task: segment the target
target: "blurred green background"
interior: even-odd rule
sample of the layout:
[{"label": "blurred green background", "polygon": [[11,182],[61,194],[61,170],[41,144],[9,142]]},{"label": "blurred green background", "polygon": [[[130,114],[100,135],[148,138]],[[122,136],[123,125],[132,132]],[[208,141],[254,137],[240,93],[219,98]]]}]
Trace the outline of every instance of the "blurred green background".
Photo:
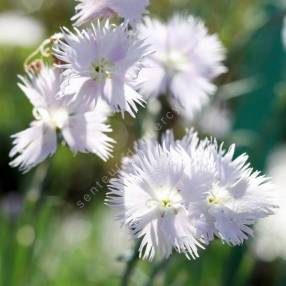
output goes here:
[{"label": "blurred green background", "polygon": [[[195,125],[202,135],[216,135],[211,130],[221,129],[220,118],[212,119],[205,117],[209,109],[202,113],[194,123],[177,117],[165,123],[164,115],[170,108],[162,99],[161,116],[154,115],[154,105],[140,111],[135,121],[128,117],[112,116],[111,123],[114,131],[112,135],[117,142],[113,158],[105,164],[92,155],[82,154],[75,156],[62,145],[55,156],[25,175],[8,166],[11,146],[10,135],[27,128],[32,118],[31,106],[17,86],[17,74],[23,74],[23,62],[44,38],[58,31],[60,26],[71,26],[69,18],[73,15],[75,3],[71,0],[0,0],[0,207],[0,286],[31,286],[120,285],[121,278],[132,251],[133,242],[124,229],[115,221],[111,210],[103,204],[107,182],[116,172],[121,158],[143,132],[147,134],[158,129],[174,128],[177,135],[182,135],[185,128]],[[227,63],[229,72],[218,80],[219,89],[211,104],[221,110],[227,110],[226,130],[219,136],[228,143],[235,142],[239,147],[239,152],[249,152],[253,167],[265,171],[267,159],[273,150],[284,143],[286,136],[286,52],[282,42],[282,30],[286,1],[240,0],[152,0],[151,16],[166,19],[176,12],[189,13],[203,18],[211,32],[218,33],[228,50]],[[167,262],[156,261],[152,263],[140,261],[130,280],[130,285],[184,285],[207,286],[286,286],[286,270],[284,261],[278,259],[270,263],[263,262],[256,258],[250,243],[233,248],[215,241],[206,251],[201,251],[201,257],[195,261],[189,261],[183,256],[175,255]],[[153,116],[153,126],[147,120]],[[210,121],[217,125],[209,128]]]}]

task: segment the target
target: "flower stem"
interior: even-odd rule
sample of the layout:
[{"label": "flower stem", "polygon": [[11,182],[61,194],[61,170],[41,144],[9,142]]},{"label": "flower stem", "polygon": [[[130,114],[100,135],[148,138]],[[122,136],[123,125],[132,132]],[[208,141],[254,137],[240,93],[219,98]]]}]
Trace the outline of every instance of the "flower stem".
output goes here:
[{"label": "flower stem", "polygon": [[31,206],[35,205],[38,202],[43,191],[43,185],[48,173],[49,166],[50,165],[46,162],[37,167],[34,174],[33,179],[32,177],[32,182],[26,194],[26,202]]},{"label": "flower stem", "polygon": [[146,284],[144,285],[147,286],[152,286],[154,283],[154,281],[158,274],[163,271],[168,264],[170,260],[171,259],[165,259],[161,261],[161,262],[154,266],[154,267],[151,273],[150,274],[149,278]]},{"label": "flower stem", "polygon": [[134,248],[132,255],[128,261],[126,265],[126,267],[122,278],[121,285],[122,286],[127,286],[129,285],[129,281],[135,269],[136,265],[138,261],[138,251],[140,246],[140,242],[141,241],[137,242]]},{"label": "flower stem", "polygon": [[61,38],[62,37],[58,34],[55,34],[50,37],[44,40],[37,49],[32,52],[26,59],[24,62],[24,68],[27,73],[31,72],[30,71],[30,66],[31,62],[35,60],[36,57],[40,55],[43,57],[47,58],[51,56],[51,47],[49,47],[50,45]]}]

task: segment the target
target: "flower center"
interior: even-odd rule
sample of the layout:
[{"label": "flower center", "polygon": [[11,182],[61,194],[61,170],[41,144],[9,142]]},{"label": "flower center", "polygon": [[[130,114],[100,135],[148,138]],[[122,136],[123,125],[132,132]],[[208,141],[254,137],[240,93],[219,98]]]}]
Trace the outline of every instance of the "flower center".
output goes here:
[{"label": "flower center", "polygon": [[172,205],[172,201],[171,200],[167,198],[168,199],[163,199],[161,202],[161,207],[166,208],[170,208]]},{"label": "flower center", "polygon": [[113,65],[111,62],[104,58],[103,58],[98,61],[93,62],[90,66],[90,70],[89,70],[91,78],[100,82],[101,82],[107,79],[107,78],[111,78]]},{"label": "flower center", "polygon": [[160,189],[159,189],[154,198],[150,199],[146,202],[147,207],[150,208],[157,208],[160,212],[162,217],[168,212],[172,212],[175,214],[177,214],[179,208],[183,207],[182,200],[183,200],[179,190],[170,190],[166,188],[162,188]]},{"label": "flower center", "polygon": [[181,52],[176,50],[171,50],[160,55],[159,58],[161,62],[165,67],[168,70],[172,72],[183,71],[187,69],[188,65],[188,60],[186,56]]},{"label": "flower center", "polygon": [[68,119],[69,116],[67,111],[64,109],[59,109],[51,113],[51,119],[54,126],[60,129],[62,129],[64,125]]},{"label": "flower center", "polygon": [[209,205],[220,205],[225,203],[230,200],[230,195],[228,191],[224,186],[220,186],[219,184],[213,184],[212,188],[207,197],[207,201]]},{"label": "flower center", "polygon": [[35,108],[33,112],[34,116],[37,120],[41,120],[45,122],[55,129],[57,128],[62,129],[64,126],[69,117],[69,115],[66,109],[62,108],[57,109],[50,111],[47,110],[42,108]]},{"label": "flower center", "polygon": [[210,194],[207,198],[207,200],[208,204],[213,205],[217,205],[222,203],[224,201],[220,198],[216,197],[212,194]]}]

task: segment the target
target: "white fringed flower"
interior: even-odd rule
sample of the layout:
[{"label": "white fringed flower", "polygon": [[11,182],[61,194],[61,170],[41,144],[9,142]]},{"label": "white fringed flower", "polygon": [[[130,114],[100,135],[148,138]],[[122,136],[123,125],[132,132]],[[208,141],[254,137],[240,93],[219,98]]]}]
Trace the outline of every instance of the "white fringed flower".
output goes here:
[{"label": "white fringed flower", "polygon": [[29,14],[29,16],[23,15],[18,12],[14,11],[8,12],[3,12],[6,10],[2,10],[0,14],[0,28],[1,26],[0,35],[0,46],[20,46],[27,47],[36,45],[43,40],[45,34],[45,30],[43,25],[33,17]]},{"label": "white fringed flower", "polygon": [[72,20],[77,27],[83,24],[96,19],[100,17],[109,17],[115,15],[128,21],[132,23],[137,21],[140,19],[146,8],[149,4],[149,0],[76,0],[80,3],[76,7],[76,15],[72,17]]},{"label": "white fringed flower", "polygon": [[215,142],[207,139],[200,141],[196,133],[191,130],[180,140],[175,140],[173,134],[169,131],[163,136],[161,146],[154,140],[140,141],[136,144],[134,155],[123,160],[123,164],[119,177],[111,182],[110,191],[107,196],[107,203],[117,209],[119,213],[118,218],[126,225],[136,237],[142,239],[139,251],[142,258],[152,260],[157,252],[165,258],[172,254],[172,248],[184,253],[189,257],[198,257],[197,248],[209,243],[216,236],[229,244],[234,245],[240,244],[254,232],[250,227],[260,219],[272,214],[276,206],[274,198],[273,187],[267,178],[252,170],[247,162],[247,155],[242,155],[234,159],[234,145],[226,151]]},{"label": "white fringed flower", "polygon": [[233,144],[226,152],[222,147],[218,148],[215,143],[212,149],[217,171],[216,181],[212,185],[206,198],[208,209],[208,214],[214,219],[214,223],[216,230],[216,235],[231,245],[237,245],[241,243],[254,233],[250,226],[256,223],[260,219],[272,214],[276,208],[275,191],[274,187],[268,178],[258,172],[253,170],[249,165],[248,161],[248,156],[244,154],[234,158],[235,147]]},{"label": "white fringed flower", "polygon": [[202,113],[196,118],[195,123],[202,132],[211,136],[215,136],[217,138],[224,138],[231,130],[233,117],[231,111],[225,106],[219,106],[218,104],[211,102],[207,107],[203,109]]},{"label": "white fringed flower", "polygon": [[[234,159],[235,147],[233,144],[228,150],[224,150],[222,144],[219,148],[216,142],[206,139],[198,143],[197,137],[193,135],[193,131],[190,131],[183,139],[175,142],[183,147],[186,151],[185,156],[189,156],[194,165],[199,165],[204,172],[214,175],[210,185],[206,186],[204,190],[204,197],[199,206],[206,219],[209,223],[209,230],[206,234],[205,237],[211,240],[215,235],[231,245],[237,245],[243,243],[254,231],[249,227],[254,224],[260,219],[272,214],[276,206],[274,187],[268,178],[262,175],[257,171],[253,171],[248,162],[248,156],[244,154]],[[169,141],[172,142],[172,136],[169,134]]]},{"label": "white fringed flower", "polygon": [[43,67],[38,76],[30,74],[29,79],[21,78],[22,82],[19,86],[23,91],[34,107],[33,113],[36,120],[32,122],[29,128],[12,136],[14,139],[13,144],[14,146],[10,153],[10,157],[14,157],[11,166],[15,167],[19,167],[22,171],[27,172],[36,165],[55,153],[57,148],[57,130],[59,130],[64,141],[73,152],[88,152],[96,154],[103,160],[107,160],[112,149],[111,143],[115,142],[105,134],[111,132],[110,128],[106,123],[108,112],[106,106],[99,102],[95,109],[91,110],[83,104],[75,101],[71,103],[67,97],[59,97],[61,81],[61,76],[59,70],[46,67]]},{"label": "white fringed flower", "polygon": [[55,49],[55,56],[65,63],[60,66],[65,69],[64,73],[65,79],[63,86],[66,93],[75,94],[83,100],[94,105],[99,98],[104,99],[111,107],[115,111],[128,112],[134,117],[137,110],[136,104],[142,104],[144,101],[141,95],[135,91],[135,80],[141,67],[141,61],[150,51],[143,41],[139,40],[128,32],[124,24],[117,27],[110,25],[108,21],[102,26],[99,21],[96,25],[91,25],[90,28],[80,31],[76,29],[74,33],[66,29],[63,30],[63,38]]},{"label": "white fringed flower", "polygon": [[[118,210],[120,220],[129,227],[130,231],[137,237],[142,239],[141,245],[139,250],[141,258],[152,260],[156,253],[165,258],[169,257],[174,249],[179,252],[184,254],[189,258],[194,258],[198,257],[198,248],[203,248],[204,235],[208,226],[204,216],[194,210],[201,199],[202,189],[213,176],[207,176],[194,166],[187,166],[188,160],[186,163],[179,150],[174,149],[175,145],[169,146],[163,142],[162,146],[153,140],[148,141],[140,141],[135,148],[136,153],[130,158],[125,160],[119,178],[112,181],[110,187],[111,191],[107,197],[107,202]],[[192,169],[192,173],[188,177],[185,173],[185,170],[190,168]]]},{"label": "white fringed flower", "polygon": [[212,83],[213,79],[226,71],[226,69],[222,62],[225,58],[225,50],[223,46],[216,35],[209,35],[207,30],[202,21],[191,16],[187,17],[185,16],[175,15],[166,25],[157,20],[146,18],[144,24],[139,25],[138,30],[142,38],[146,38],[148,42],[156,52],[146,59],[146,67],[140,73],[140,78],[144,79],[141,85],[141,89],[145,96],[149,97],[162,95],[170,92],[170,100],[174,110],[180,113],[191,120],[195,113],[200,110],[208,101],[210,95],[214,94],[216,90],[216,86]]}]

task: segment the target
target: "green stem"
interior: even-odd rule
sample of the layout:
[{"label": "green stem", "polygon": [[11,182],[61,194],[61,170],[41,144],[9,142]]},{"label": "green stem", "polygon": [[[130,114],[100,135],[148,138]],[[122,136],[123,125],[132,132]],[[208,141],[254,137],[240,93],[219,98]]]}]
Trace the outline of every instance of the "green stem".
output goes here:
[{"label": "green stem", "polygon": [[[40,205],[41,200],[44,190],[45,180],[46,180],[49,168],[49,163],[45,162],[38,166],[36,169],[32,179],[31,184],[25,196],[25,212],[37,234],[38,221],[40,218],[38,211],[40,210]],[[34,266],[36,265],[37,257],[33,255],[35,254],[36,241],[33,242],[26,251],[25,256],[26,267],[25,272],[25,276],[23,276],[22,281],[23,285],[29,285],[31,278],[33,275]]]},{"label": "green stem", "polygon": [[232,248],[226,265],[224,270],[224,274],[222,284],[224,286],[233,285],[237,285],[237,278],[243,262],[243,260],[247,250],[246,246],[239,246],[241,247],[236,247]]},{"label": "green stem", "polygon": [[122,286],[127,286],[129,285],[129,281],[135,269],[136,265],[138,261],[138,251],[140,246],[140,242],[137,242],[134,248],[132,255],[128,261],[122,278],[121,285]]},{"label": "green stem", "polygon": [[25,59],[24,63],[24,67],[25,71],[29,73],[30,69],[29,67],[32,61],[35,60],[36,57],[40,55],[43,57],[47,58],[51,56],[51,47],[48,47],[63,36],[59,35],[61,34],[55,34],[50,37],[44,40],[36,50],[35,50]]},{"label": "green stem", "polygon": [[154,267],[145,286],[152,286],[154,283],[154,281],[158,274],[162,272],[168,264],[170,260],[171,259],[165,259],[161,261],[161,262],[154,266]]},{"label": "green stem", "polygon": [[28,190],[26,194],[26,201],[29,205],[30,207],[34,205],[38,202],[43,191],[43,188],[44,182],[47,176],[49,166],[50,165],[46,162],[40,165],[39,165],[35,171],[34,177],[33,177],[31,185]]}]

